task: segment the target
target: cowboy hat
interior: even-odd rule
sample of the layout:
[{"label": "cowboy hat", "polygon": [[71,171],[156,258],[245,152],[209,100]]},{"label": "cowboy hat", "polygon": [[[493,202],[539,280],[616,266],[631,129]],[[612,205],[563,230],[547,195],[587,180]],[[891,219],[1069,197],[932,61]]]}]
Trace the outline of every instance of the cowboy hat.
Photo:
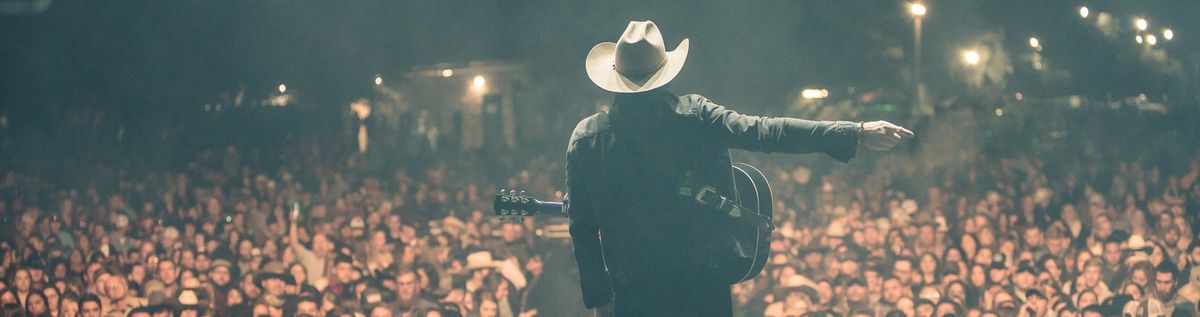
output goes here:
[{"label": "cowboy hat", "polygon": [[585,65],[590,80],[602,89],[617,93],[635,93],[649,91],[667,84],[678,74],[685,62],[689,46],[689,39],[683,39],[675,50],[667,51],[660,32],[653,21],[631,21],[617,42],[603,42],[594,46],[587,55]]},{"label": "cowboy hat", "polygon": [[261,270],[254,277],[255,284],[259,287],[263,287],[263,282],[272,279],[277,279],[289,284],[295,284],[294,276],[285,272],[282,263],[275,261],[266,263]]},{"label": "cowboy hat", "polygon": [[463,270],[467,272],[479,269],[488,269],[495,268],[498,264],[494,261],[491,253],[487,251],[477,251],[469,254],[466,259],[466,264]]},{"label": "cowboy hat", "polygon": [[817,283],[806,277],[801,275],[793,275],[779,282],[781,282],[776,289],[777,296],[784,297],[789,293],[794,292],[799,292],[806,296],[810,302],[815,302],[819,296],[818,296],[817,291],[818,287]]}]

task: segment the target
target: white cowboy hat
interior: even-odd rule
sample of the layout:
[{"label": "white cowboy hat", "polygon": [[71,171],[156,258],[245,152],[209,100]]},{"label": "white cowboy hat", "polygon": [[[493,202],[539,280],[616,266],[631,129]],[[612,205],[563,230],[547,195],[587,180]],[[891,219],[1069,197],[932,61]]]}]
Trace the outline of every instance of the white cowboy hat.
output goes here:
[{"label": "white cowboy hat", "polygon": [[590,80],[603,89],[617,93],[636,93],[652,90],[668,83],[678,74],[685,62],[689,46],[689,39],[683,39],[674,51],[666,51],[662,36],[653,21],[631,21],[617,42],[603,42],[594,46],[587,55],[585,66]]},{"label": "white cowboy hat", "polygon": [[478,269],[491,268],[495,268],[498,264],[494,261],[491,253],[486,251],[479,251],[468,254],[466,261],[466,264],[463,270],[466,271],[472,271]]}]

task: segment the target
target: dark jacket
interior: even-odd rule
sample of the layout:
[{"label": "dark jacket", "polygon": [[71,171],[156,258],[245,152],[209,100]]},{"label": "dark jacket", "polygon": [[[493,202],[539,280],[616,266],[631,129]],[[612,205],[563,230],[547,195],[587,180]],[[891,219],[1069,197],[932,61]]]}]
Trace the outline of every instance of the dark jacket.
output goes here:
[{"label": "dark jacket", "polygon": [[812,121],[789,118],[770,118],[742,115],[718,105],[699,95],[676,96],[663,89],[638,94],[618,94],[609,112],[592,115],[579,123],[571,136],[566,160],[570,229],[586,307],[590,308],[609,303],[613,289],[637,283],[714,279],[720,264],[713,261],[722,254],[722,221],[729,220],[712,211],[700,208],[678,192],[680,183],[709,184],[726,194],[730,192],[732,178],[729,148],[763,152],[806,153],[823,152],[840,161],[847,161],[855,156],[859,124],[850,122]]}]

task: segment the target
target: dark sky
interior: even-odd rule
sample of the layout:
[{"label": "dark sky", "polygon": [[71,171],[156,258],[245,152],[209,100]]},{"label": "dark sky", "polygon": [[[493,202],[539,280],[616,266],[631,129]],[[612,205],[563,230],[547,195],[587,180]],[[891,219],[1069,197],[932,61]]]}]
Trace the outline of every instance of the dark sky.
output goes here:
[{"label": "dark sky", "polygon": [[[679,1],[675,2],[619,1],[318,1],[268,0],[243,1],[57,0],[44,14],[0,14],[0,111],[21,112],[51,107],[106,107],[117,109],[196,107],[244,85],[249,93],[267,94],[281,81],[318,104],[340,107],[347,101],[369,93],[373,74],[398,75],[418,65],[488,59],[516,61],[530,65],[537,82],[552,90],[551,102],[584,104],[606,95],[588,82],[581,66],[588,49],[597,42],[615,40],[629,20],[656,20],[672,49],[685,36],[693,41],[688,63],[674,85],[678,92],[699,92],[724,103],[762,109],[786,103],[796,88],[811,86],[837,88],[853,85],[868,88],[905,86],[912,45],[912,25],[905,2],[876,0],[826,1]],[[1146,75],[1131,38],[1105,41],[1100,32],[1077,16],[1078,5],[1089,5],[1093,12],[1108,11],[1126,29],[1133,16],[1147,16],[1154,30],[1168,24],[1180,35],[1165,52],[1192,68],[1198,41],[1195,13],[1200,11],[1200,1],[959,1],[931,0],[925,21],[924,70],[929,81],[940,81],[957,62],[959,48],[984,32],[1000,33],[1010,49],[1020,50],[1031,34],[1042,38],[1046,61],[1073,77],[1051,88],[1071,93],[1126,95],[1160,76]],[[1018,66],[1009,86],[1030,85]]]}]

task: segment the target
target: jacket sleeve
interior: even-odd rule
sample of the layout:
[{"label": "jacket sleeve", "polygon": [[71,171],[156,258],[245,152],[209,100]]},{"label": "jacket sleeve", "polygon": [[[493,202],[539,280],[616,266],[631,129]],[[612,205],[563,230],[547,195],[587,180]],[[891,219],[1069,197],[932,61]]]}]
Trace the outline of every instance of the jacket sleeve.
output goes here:
[{"label": "jacket sleeve", "polygon": [[822,152],[839,161],[846,162],[855,157],[859,138],[858,123],[846,121],[816,121],[782,117],[777,118],[743,115],[712,102],[706,98],[693,95],[689,101],[696,104],[698,114],[722,141],[730,147],[760,152],[775,152],[799,154],[818,152]]},{"label": "jacket sleeve", "polygon": [[574,254],[579,270],[582,295],[585,306],[590,309],[610,303],[612,299],[612,294],[602,252],[599,227],[589,191],[586,186],[584,167],[578,154],[573,140],[568,149],[566,163],[566,175],[568,206],[567,211],[570,222],[569,229],[572,240]]}]

